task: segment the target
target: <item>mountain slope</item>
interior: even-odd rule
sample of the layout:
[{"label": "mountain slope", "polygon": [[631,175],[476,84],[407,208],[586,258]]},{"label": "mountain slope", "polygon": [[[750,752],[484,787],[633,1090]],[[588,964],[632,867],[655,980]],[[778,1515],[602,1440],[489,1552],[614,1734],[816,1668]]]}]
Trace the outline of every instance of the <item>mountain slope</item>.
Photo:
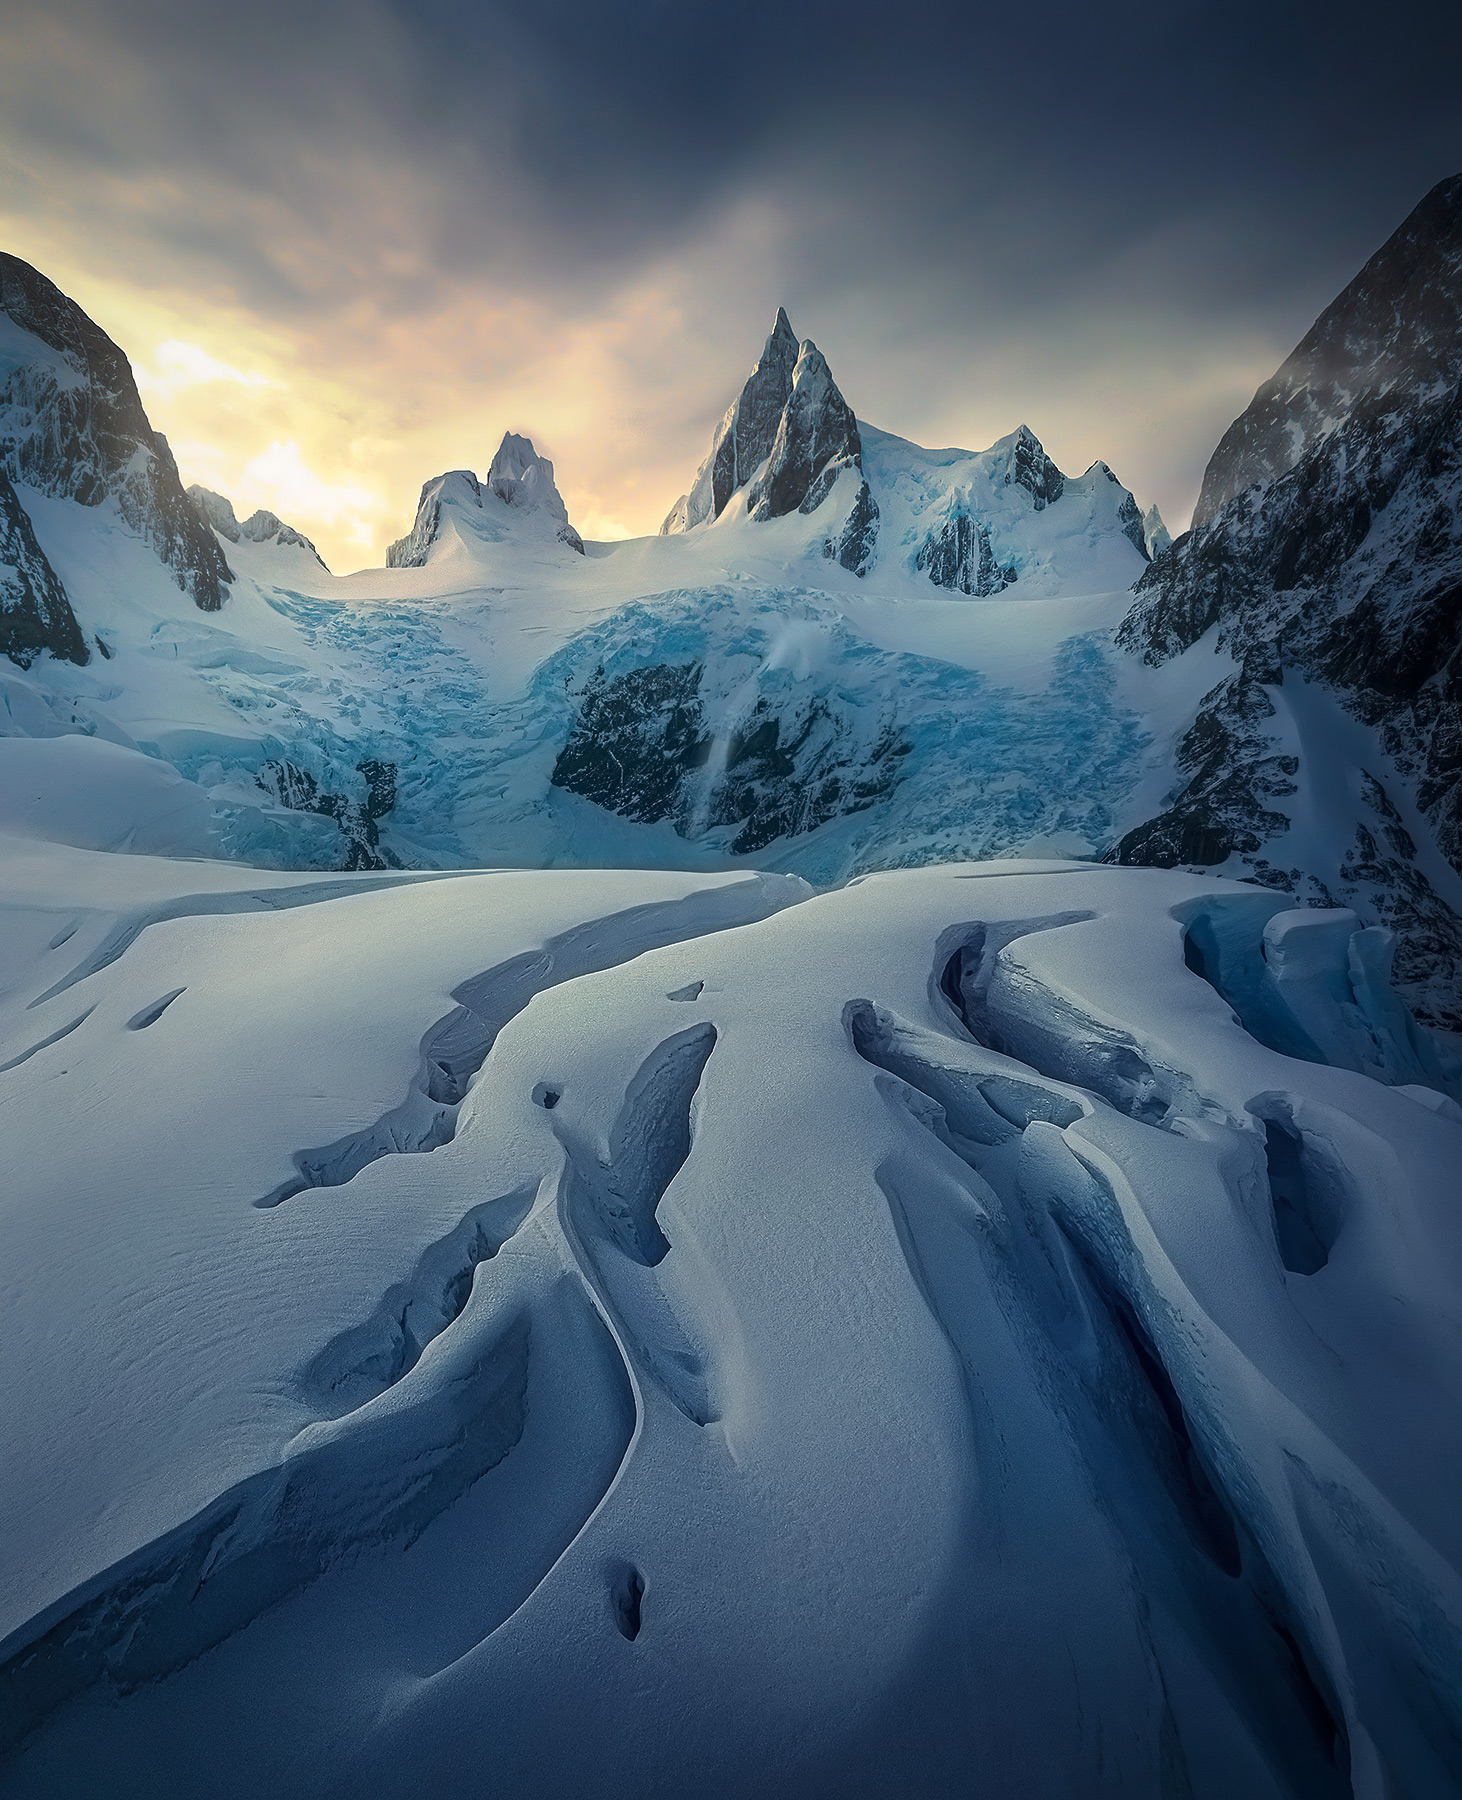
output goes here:
[{"label": "mountain slope", "polygon": [[63,660],[85,665],[90,655],[64,588],[37,542],[31,522],[6,474],[0,468],[0,652],[25,669],[44,650]]},{"label": "mountain slope", "polygon": [[[1462,934],[1454,876],[1462,870],[1462,259],[1462,176],[1438,184],[1329,308],[1222,441],[1208,467],[1193,528],[1142,577],[1119,640],[1151,665],[1222,652],[1236,667],[1210,690],[1177,747],[1179,789],[1163,812],[1125,835],[1115,853],[1119,861],[1221,865],[1323,901],[1359,902],[1402,932],[1398,966],[1409,991],[1436,1019],[1462,1025]],[[1357,764],[1344,792],[1335,790],[1335,760]]]},{"label": "mountain slope", "polygon": [[16,257],[0,254],[0,465],[12,482],[92,508],[111,501],[123,521],[149,543],[181,589],[204,611],[217,611],[224,601],[231,572],[215,537],[205,528],[184,493],[166,440],[149,426],[126,356],[85,314],[43,275]]}]

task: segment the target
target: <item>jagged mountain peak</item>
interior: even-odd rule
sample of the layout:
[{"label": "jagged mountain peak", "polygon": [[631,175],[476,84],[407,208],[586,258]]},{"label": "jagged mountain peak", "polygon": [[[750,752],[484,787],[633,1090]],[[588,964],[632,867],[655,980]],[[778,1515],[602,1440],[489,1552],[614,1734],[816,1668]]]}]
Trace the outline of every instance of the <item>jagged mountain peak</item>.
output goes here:
[{"label": "jagged mountain peak", "polygon": [[544,535],[582,555],[583,540],[568,520],[567,508],[557,488],[552,461],[538,455],[530,438],[506,431],[482,484],[471,470],[453,470],[424,483],[411,533],[388,547],[387,567],[422,567],[442,541],[444,523],[453,519],[467,535],[497,541],[522,528]]},{"label": "jagged mountain peak", "polygon": [[581,537],[570,525],[566,505],[557,489],[552,461],[538,454],[530,438],[506,431],[487,473],[486,487],[506,504],[524,513],[541,511],[557,522],[559,539],[580,551],[583,547]]},{"label": "jagged mountain peak", "polygon": [[195,483],[187,489],[188,498],[205,522],[229,543],[249,542],[258,544],[271,543],[284,547],[303,548],[324,568],[328,568],[313,542],[267,509],[258,509],[245,521],[238,521],[232,504],[226,497]]},{"label": "jagged mountain peak", "polygon": [[129,363],[120,348],[48,278],[20,258],[0,252],[0,465],[12,482],[89,507],[113,500],[125,523],[147,541],[179,585],[203,611],[216,611],[223,603],[232,575],[220,546],[186,498],[166,439],[153,429],[143,407]]},{"label": "jagged mountain peak", "polygon": [[1267,485],[1293,468],[1311,445],[1368,404],[1378,413],[1396,414],[1406,395],[1418,396],[1439,384],[1455,387],[1462,372],[1462,176],[1439,181],[1321,315],[1277,372],[1259,388],[1252,403],[1227,431],[1207,466],[1192,523],[1203,526],[1232,498],[1250,486]]},{"label": "jagged mountain peak", "polygon": [[879,512],[861,468],[861,443],[856,418],[839,390],[825,357],[811,340],[798,340],[784,308],[779,307],[772,331],[743,388],[723,418],[690,492],[676,503],[661,528],[662,535],[689,530],[721,516],[734,493],[747,489],[746,515],[755,522],[815,511],[831,494],[844,470],[855,471],[844,518],[823,536],[823,553],[854,573],[863,575],[872,560]]},{"label": "jagged mountain peak", "polygon": [[801,347],[784,307],[779,306],[772,330],[739,393],[715,430],[710,453],[702,464],[688,494],[680,498],[660,529],[662,534],[687,530],[721,515],[732,495],[752,478],[770,454],[782,412],[788,400]]}]

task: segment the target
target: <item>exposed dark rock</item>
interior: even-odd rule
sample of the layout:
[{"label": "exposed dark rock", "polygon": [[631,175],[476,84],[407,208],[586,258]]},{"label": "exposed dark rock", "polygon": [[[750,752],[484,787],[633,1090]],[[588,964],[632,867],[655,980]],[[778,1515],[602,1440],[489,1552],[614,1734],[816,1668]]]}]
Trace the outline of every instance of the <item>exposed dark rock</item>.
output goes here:
[{"label": "exposed dark rock", "polygon": [[747,516],[758,522],[816,510],[828,497],[845,469],[855,470],[859,481],[845,523],[824,538],[824,554],[856,574],[863,574],[871,563],[878,525],[878,509],[862,470],[862,448],[856,418],[835,384],[826,360],[811,341],[798,342],[784,310],[779,310],[775,326],[742,391],[718,427],[710,453],[688,495],[679,500],[661,527],[662,534],[690,529],[721,514],[734,492],[749,482]]},{"label": "exposed dark rock", "polygon": [[1002,591],[1017,580],[1018,572],[1013,564],[1002,568],[998,564],[991,546],[989,531],[985,524],[961,510],[953,514],[925,541],[916,554],[915,566],[926,574],[934,585],[976,597],[985,597]]},{"label": "exposed dark rock", "polygon": [[1275,709],[1259,680],[1242,671],[1219,684],[1204,699],[1195,720],[1179,741],[1176,760],[1187,781],[1165,812],[1126,834],[1108,858],[1116,863],[1159,867],[1220,865],[1236,852],[1254,855],[1273,836],[1288,828],[1289,819],[1266,804],[1296,792],[1297,759],[1277,753],[1265,728]]},{"label": "exposed dark rock", "polygon": [[862,742],[828,699],[818,695],[780,708],[762,695],[722,745],[722,758],[715,761],[716,737],[707,726],[702,692],[703,666],[699,664],[641,666],[609,678],[599,669],[586,686],[572,732],[554,767],[552,783],[640,823],[669,822],[684,837],[730,826],[739,827],[728,848],[737,855],[750,854],[781,838],[804,834],[839,816],[863,810],[892,793],[909,744],[891,721],[885,721],[870,742]]},{"label": "exposed dark rock", "polygon": [[366,786],[366,799],[327,790],[313,774],[285,758],[267,762],[257,771],[256,783],[282,806],[336,819],[346,843],[342,868],[353,871],[402,867],[398,858],[388,849],[380,847],[377,820],[394,807],[396,794],[396,765],[367,759],[357,766]]},{"label": "exposed dark rock", "polygon": [[1065,477],[1047,455],[1039,441],[1027,426],[1022,425],[1014,436],[1009,469],[1005,477],[1006,483],[1022,486],[1031,494],[1035,510],[1040,511],[1060,498],[1065,488]]},{"label": "exposed dark rock", "polygon": [[701,467],[689,494],[681,500],[661,528],[662,532],[691,529],[706,520],[719,517],[734,492],[751,480],[771,452],[791,390],[800,347],[784,309],[779,308],[773,329],[742,390],[715,431],[710,454]]},{"label": "exposed dark rock", "polygon": [[876,544],[879,513],[866,478],[855,496],[853,504],[841,531],[824,541],[824,555],[858,576],[864,575],[871,564]]},{"label": "exposed dark rock", "polygon": [[787,713],[776,713],[765,698],[759,698],[748,721],[730,739],[724,777],[712,795],[710,825],[738,823],[741,828],[729,847],[736,854],[750,854],[781,838],[802,835],[837,817],[861,811],[890,795],[897,784],[900,760],[912,747],[891,722],[887,722],[869,749],[855,756],[834,706],[820,696]]},{"label": "exposed dark rock", "polygon": [[0,310],[34,341],[34,353],[8,369],[0,386],[0,466],[12,481],[92,507],[112,498],[125,522],[151,545],[183,590],[206,612],[221,607],[232,575],[214,534],[206,529],[184,493],[166,440],[149,426],[128,361],[116,344],[49,280],[19,258],[0,253]]},{"label": "exposed dark rock", "polygon": [[[1221,442],[1208,466],[1192,530],[1154,558],[1118,639],[1152,665],[1187,651],[1207,634],[1243,663],[1248,676],[1273,684],[1288,670],[1329,687],[1347,710],[1377,730],[1382,747],[1408,782],[1442,853],[1462,872],[1462,181],[1462,175],[1439,183],[1328,309]],[[1340,868],[1287,869],[1278,845],[1289,819],[1266,803],[1283,795],[1274,773],[1283,760],[1239,682],[1225,698],[1203,702],[1209,725],[1228,745],[1193,764],[1188,784],[1166,813],[1127,835],[1114,853],[1122,861],[1214,861],[1213,855],[1176,855],[1174,845],[1237,849],[1255,876],[1319,899],[1339,893],[1402,933],[1396,967],[1414,1007],[1432,1017],[1455,1016],[1462,994],[1461,927],[1385,820],[1351,820],[1356,842]],[[1192,753],[1202,714],[1182,743]],[[1429,960],[1433,973],[1424,993],[1418,983]],[[1268,669],[1256,673],[1260,646]]]},{"label": "exposed dark rock", "polygon": [[64,587],[40,547],[30,521],[2,467],[0,471],[0,652],[25,668],[43,651],[78,664],[88,663],[90,653]]},{"label": "exposed dark rock", "polygon": [[705,765],[713,742],[705,727],[699,691],[701,664],[642,666],[608,679],[600,669],[585,687],[574,729],[554,765],[552,783],[623,816],[646,824],[673,817],[677,811],[684,775]]},{"label": "exposed dark rock", "polygon": [[246,521],[238,522],[231,501],[216,493],[196,484],[187,489],[188,498],[205,523],[229,542],[273,543],[304,548],[328,573],[328,568],[312,541],[282,521],[271,511],[259,508]]},{"label": "exposed dark rock", "polygon": [[1347,443],[1374,448],[1387,439],[1408,447],[1410,418],[1429,394],[1456,388],[1459,344],[1459,298],[1462,294],[1462,175],[1438,183],[1322,315],[1273,378],[1262,385],[1248,409],[1226,432],[1206,470],[1193,523],[1201,528],[1246,487],[1269,486],[1296,466],[1313,446],[1343,426]]},{"label": "exposed dark rock", "polygon": [[393,762],[368,759],[356,765],[367,785],[366,814],[372,820],[379,819],[394,809],[397,792],[397,766]]}]

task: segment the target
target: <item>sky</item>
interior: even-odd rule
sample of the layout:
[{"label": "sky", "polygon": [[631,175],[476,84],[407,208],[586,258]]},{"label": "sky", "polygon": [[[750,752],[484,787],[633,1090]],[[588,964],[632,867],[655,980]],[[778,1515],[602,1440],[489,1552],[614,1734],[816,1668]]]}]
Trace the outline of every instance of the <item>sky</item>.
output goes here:
[{"label": "sky", "polygon": [[250,509],[266,505],[314,538],[335,570],[374,565],[409,527],[421,482],[449,467],[485,470],[504,430],[526,433],[552,459],[573,520],[590,539],[652,532],[689,482],[781,305],[822,350],[859,417],[928,445],[982,448],[1023,422],[1073,474],[1098,457],[1180,529],[1216,439],[1334,295],[1435,181],[1462,169],[1462,7],[1412,3],[1108,4],[766,0],[517,0],[241,0],[227,8],[135,0],[0,0],[0,246],[44,270],[123,347],[183,473]]}]

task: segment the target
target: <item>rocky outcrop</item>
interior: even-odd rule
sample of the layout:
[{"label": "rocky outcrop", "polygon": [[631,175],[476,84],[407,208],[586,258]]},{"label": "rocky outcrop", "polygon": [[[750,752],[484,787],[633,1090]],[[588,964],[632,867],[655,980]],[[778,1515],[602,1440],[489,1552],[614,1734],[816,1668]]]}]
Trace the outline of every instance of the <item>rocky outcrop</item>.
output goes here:
[{"label": "rocky outcrop", "polygon": [[721,515],[733,494],[748,484],[746,515],[756,522],[817,511],[848,471],[848,510],[841,523],[824,537],[823,554],[859,575],[871,564],[878,526],[878,509],[862,470],[862,448],[856,418],[838,389],[825,358],[810,340],[797,341],[784,310],[779,309],[774,328],[740,395],[724,417],[689,494],[678,501],[661,528],[662,535],[687,530]]},{"label": "rocky outcrop", "polygon": [[707,723],[702,663],[642,665],[608,677],[601,668],[585,685],[572,731],[555,764],[551,782],[618,814],[645,823],[666,821],[688,839],[729,827],[727,848],[735,855],[752,854],[779,839],[802,835],[837,817],[867,809],[892,794],[910,744],[890,719],[868,738],[822,693],[787,704],[760,694],[731,730],[717,734]]},{"label": "rocky outcrop", "polygon": [[423,484],[412,532],[387,548],[388,568],[424,567],[441,538],[444,519],[455,509],[466,530],[497,542],[521,525],[532,535],[544,536],[584,555],[583,540],[569,522],[566,506],[555,484],[552,461],[538,456],[530,439],[506,432],[483,483],[469,470],[450,471]]},{"label": "rocky outcrop", "polygon": [[89,650],[63,585],[40,548],[30,521],[5,473],[0,468],[0,653],[25,668],[44,651],[78,664],[89,662]]},{"label": "rocky outcrop", "polygon": [[12,482],[90,507],[113,500],[124,522],[148,542],[180,586],[203,611],[215,611],[223,604],[232,575],[216,538],[203,524],[184,493],[166,440],[149,426],[127,358],[100,328],[42,274],[14,256],[0,254],[0,311],[5,321],[4,355],[0,359],[0,466]]},{"label": "rocky outcrop", "polygon": [[188,497],[202,518],[216,533],[230,542],[273,543],[283,547],[304,548],[328,573],[328,568],[312,541],[282,521],[271,511],[259,508],[244,522],[237,521],[232,503],[225,497],[196,484],[187,489]]},{"label": "rocky outcrop", "polygon": [[[1226,735],[1228,746],[1179,769],[1187,778],[1164,814],[1127,835],[1113,854],[1121,861],[1180,861],[1179,844],[1231,845],[1257,877],[1323,899],[1345,888],[1358,871],[1378,871],[1390,821],[1367,801],[1343,832],[1356,841],[1340,869],[1293,867],[1281,841],[1290,817],[1265,802],[1283,799],[1243,772],[1272,764],[1257,703],[1237,697],[1256,681],[1277,690],[1289,672],[1329,689],[1349,712],[1372,727],[1452,866],[1462,873],[1462,176],[1438,184],[1334,302],[1223,438],[1205,474],[1193,528],[1153,560],[1118,639],[1151,665],[1186,652],[1208,634],[1248,672],[1228,697],[1204,701],[1209,736]],[[1438,908],[1450,917],[1453,998],[1442,1009],[1462,1023],[1462,931],[1409,855],[1391,844],[1392,875],[1375,890],[1403,936],[1397,970],[1415,962],[1417,934],[1436,942]],[[1406,897],[1419,880],[1431,898]]]},{"label": "rocky outcrop", "polygon": [[1001,567],[993,553],[988,526],[963,511],[957,511],[919,547],[914,564],[936,586],[981,599],[1000,592],[1017,581],[1018,572],[1013,564]]},{"label": "rocky outcrop", "polygon": [[1037,512],[1060,499],[1065,487],[1065,477],[1045,452],[1043,446],[1027,426],[1022,424],[1010,441],[1010,461],[1005,477],[1006,484],[1022,486],[1032,497]]},{"label": "rocky outcrop", "polygon": [[341,868],[352,871],[402,867],[399,857],[379,844],[378,820],[393,810],[396,798],[396,764],[371,758],[356,765],[365,793],[341,793],[326,787],[312,772],[285,758],[263,763],[256,775],[257,785],[280,805],[292,810],[315,813],[336,820],[344,840]]}]

